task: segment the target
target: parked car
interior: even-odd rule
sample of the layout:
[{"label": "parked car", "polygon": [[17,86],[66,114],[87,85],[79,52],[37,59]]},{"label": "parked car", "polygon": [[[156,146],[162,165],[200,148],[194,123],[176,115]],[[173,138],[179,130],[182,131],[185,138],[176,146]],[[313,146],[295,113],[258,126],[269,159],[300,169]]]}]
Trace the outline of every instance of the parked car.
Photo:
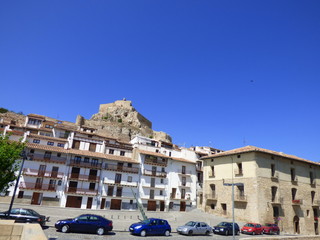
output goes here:
[{"label": "parked car", "polygon": [[179,234],[183,234],[191,236],[194,235],[208,235],[212,232],[212,228],[207,224],[203,222],[190,221],[185,224],[185,225],[177,227],[177,231]]},{"label": "parked car", "polygon": [[129,228],[130,233],[136,235],[144,236],[149,235],[162,235],[169,236],[171,232],[171,227],[167,221],[162,219],[150,218],[149,219],[142,221],[141,222],[132,224]]},{"label": "parked car", "polygon": [[39,213],[32,209],[20,208],[13,208],[10,213],[10,217],[8,218],[8,212],[10,211],[1,212],[0,214],[0,218],[2,219],[12,219],[16,221],[14,222],[29,223],[38,223],[42,226],[45,226],[46,222],[49,221],[49,217],[46,218],[44,215],[40,215]]},{"label": "parked car", "polygon": [[278,234],[279,236],[280,232],[280,229],[277,224],[268,223],[264,225],[263,228],[263,233],[266,234]]},{"label": "parked car", "polygon": [[102,235],[109,231],[112,231],[113,227],[113,222],[101,216],[92,214],[84,214],[74,218],[70,219],[58,220],[55,224],[55,228],[59,231],[64,232],[62,233],[73,232],[94,233],[99,234],[97,235]]},{"label": "parked car", "polygon": [[261,224],[255,223],[248,223],[244,225],[241,230],[241,233],[247,234],[251,234],[253,235],[257,234],[261,234],[263,233],[263,229]]},{"label": "parked car", "polygon": [[[213,227],[213,233],[217,234],[230,235],[228,234],[232,235],[233,233],[233,223],[231,222],[222,222],[217,225]],[[238,224],[236,223],[234,223],[235,236],[240,234],[240,228]]]}]

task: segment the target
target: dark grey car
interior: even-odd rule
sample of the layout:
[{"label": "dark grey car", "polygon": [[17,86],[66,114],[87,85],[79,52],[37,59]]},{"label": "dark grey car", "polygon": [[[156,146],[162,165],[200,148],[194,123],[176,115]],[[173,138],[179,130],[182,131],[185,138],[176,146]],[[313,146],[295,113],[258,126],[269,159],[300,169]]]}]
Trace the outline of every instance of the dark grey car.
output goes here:
[{"label": "dark grey car", "polygon": [[[43,215],[41,215],[32,209],[18,208],[12,208],[11,211],[9,219],[12,219],[16,221],[14,222],[31,223],[38,223],[42,226],[45,226],[46,221],[50,220],[48,216],[47,218]],[[0,219],[8,219],[8,211],[4,211],[6,212],[0,212]]]},{"label": "dark grey car", "polygon": [[212,231],[212,227],[211,227],[207,224],[203,222],[190,221],[184,225],[177,228],[177,232],[180,234],[183,234],[191,236],[192,235],[210,235],[210,234]]}]

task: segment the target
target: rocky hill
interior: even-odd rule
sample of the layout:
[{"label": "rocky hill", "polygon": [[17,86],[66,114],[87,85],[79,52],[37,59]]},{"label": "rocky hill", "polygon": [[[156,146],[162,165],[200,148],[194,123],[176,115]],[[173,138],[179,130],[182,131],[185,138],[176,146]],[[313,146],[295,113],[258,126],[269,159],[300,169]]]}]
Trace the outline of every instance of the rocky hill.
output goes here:
[{"label": "rocky hill", "polygon": [[[160,140],[166,142],[172,142],[171,136],[163,132],[152,130],[152,122],[150,121],[132,107],[132,102],[124,99],[116,101],[113,103],[101,104],[99,108],[99,112],[93,115],[90,119],[86,119],[82,116],[78,115],[75,123],[68,122],[64,122],[64,124],[71,125],[79,129],[84,127],[96,129],[97,134],[107,137],[115,138],[124,141],[130,141],[134,136],[139,135],[152,138],[156,140]],[[5,121],[9,121],[15,120],[19,126],[24,125],[25,121],[25,116],[11,112],[0,113],[0,120]],[[52,121],[59,120],[48,117],[45,119]]]}]

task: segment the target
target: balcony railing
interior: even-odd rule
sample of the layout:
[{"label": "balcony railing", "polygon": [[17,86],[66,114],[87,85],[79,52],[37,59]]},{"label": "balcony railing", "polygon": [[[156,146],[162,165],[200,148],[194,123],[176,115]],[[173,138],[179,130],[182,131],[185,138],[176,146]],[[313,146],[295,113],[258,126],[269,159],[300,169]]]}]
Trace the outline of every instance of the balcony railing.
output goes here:
[{"label": "balcony railing", "polygon": [[165,159],[157,159],[151,158],[147,156],[145,158],[145,162],[144,162],[145,164],[156,165],[163,166],[167,166],[167,160]]},{"label": "balcony railing", "polygon": [[303,199],[296,199],[292,200],[292,205],[302,205],[303,203]]},{"label": "balcony railing", "polygon": [[22,182],[21,184],[20,182],[19,188],[22,189],[34,190],[47,191],[56,191],[56,185],[50,184],[44,184],[34,183],[26,182]]},{"label": "balcony railing", "polygon": [[58,179],[62,179],[63,177],[63,173],[61,172],[43,171],[40,171],[36,169],[34,169],[24,168],[22,174],[26,176],[39,177],[54,178]]},{"label": "balcony railing", "polygon": [[145,168],[144,173],[144,175],[151,176],[159,177],[164,178],[166,178],[167,174],[166,172],[162,172],[147,170]]},{"label": "balcony railing", "polygon": [[217,194],[214,192],[210,194],[205,194],[205,196],[207,200],[217,200]]},{"label": "balcony railing", "polygon": [[180,170],[182,171],[178,172],[178,174],[185,175],[191,175],[192,173],[192,171],[191,170],[187,171],[184,171]]},{"label": "balcony railing", "polygon": [[234,196],[234,200],[240,202],[247,202],[247,196],[244,194],[237,194]]},{"label": "balcony railing", "polygon": [[153,188],[164,189],[166,185],[167,184],[156,184],[152,185],[151,183],[142,183],[142,187],[149,188]]},{"label": "balcony railing", "polygon": [[97,182],[100,181],[100,177],[98,176],[92,175],[80,174],[70,173],[69,175],[69,179],[73,180],[84,181],[93,181]]},{"label": "balcony railing", "polygon": [[102,167],[102,163],[96,162],[86,162],[75,159],[71,159],[69,165],[71,166],[75,166],[79,167],[88,168],[101,169]]},{"label": "balcony railing", "polygon": [[125,186],[130,187],[137,187],[137,182],[133,182],[123,181],[123,180],[119,182],[114,181],[116,180],[107,179],[105,178],[103,182],[104,184],[113,185]]},{"label": "balcony railing", "polygon": [[65,192],[70,194],[87,195],[97,195],[98,191],[99,190],[94,190],[82,188],[72,187],[67,187],[65,190]]},{"label": "balcony railing", "polygon": [[139,168],[132,167],[128,167],[122,166],[111,164],[105,164],[105,168],[106,170],[117,171],[124,172],[135,173],[139,173]]},{"label": "balcony railing", "polygon": [[66,162],[66,157],[47,156],[44,154],[28,154],[27,156],[28,160],[34,161],[49,162],[61,164],[65,164]]}]

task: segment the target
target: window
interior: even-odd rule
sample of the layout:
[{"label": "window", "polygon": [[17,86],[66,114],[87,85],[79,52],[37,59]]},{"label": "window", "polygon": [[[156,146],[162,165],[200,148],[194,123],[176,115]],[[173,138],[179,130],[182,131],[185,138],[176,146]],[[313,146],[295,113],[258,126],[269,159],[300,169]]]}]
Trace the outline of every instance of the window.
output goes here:
[{"label": "window", "polygon": [[57,157],[61,157],[61,153],[57,153]]},{"label": "window", "polygon": [[132,176],[128,176],[128,177],[127,181],[130,182],[132,182]]},{"label": "window", "polygon": [[47,145],[52,146],[54,145],[54,142],[49,141],[48,140]]},{"label": "window", "polygon": [[154,190],[152,188],[150,191],[150,199],[154,199]]},{"label": "window", "polygon": [[292,200],[295,200],[296,198],[297,189],[296,188],[292,188],[291,190],[292,196]]},{"label": "window", "polygon": [[313,172],[311,172],[309,173],[310,179],[310,184],[315,184],[315,180],[314,177]]},{"label": "window", "polygon": [[34,149],[31,149],[30,152],[32,155],[34,153]]},{"label": "window", "polygon": [[182,186],[186,186],[186,177],[182,177]]},{"label": "window", "polygon": [[127,164],[128,168],[132,168],[132,163],[129,163]]},{"label": "window", "polygon": [[62,143],[57,143],[57,146],[60,147],[64,147],[64,144]]},{"label": "window", "polygon": [[162,184],[164,183],[164,179],[162,177],[160,180],[161,185]]},{"label": "window", "polygon": [[185,189],[181,189],[181,199],[185,199]]},{"label": "window", "polygon": [[54,127],[51,125],[47,124],[46,123],[45,128],[49,128],[52,129]]},{"label": "window", "polygon": [[121,183],[121,174],[116,173],[115,178],[115,183]]},{"label": "window", "polygon": [[76,163],[80,163],[81,161],[81,156],[75,156],[74,159]]},{"label": "window", "polygon": [[107,196],[113,196],[113,194],[114,186],[108,186]]},{"label": "window", "polygon": [[275,164],[271,164],[271,177],[275,177]]},{"label": "window", "polygon": [[19,191],[18,196],[18,198],[23,198],[24,192],[25,191]]},{"label": "window", "polygon": [[89,190],[95,190],[95,187],[96,183],[90,183],[89,186]]},{"label": "window", "polygon": [[35,139],[34,138],[33,143],[39,144],[40,142],[40,140],[39,139]]},{"label": "window", "polygon": [[84,157],[84,161],[85,163],[89,163],[89,159],[90,160],[88,157]]},{"label": "window", "polygon": [[162,172],[165,172],[165,168],[163,166],[162,168]]},{"label": "window", "polygon": [[109,149],[109,154],[114,154],[114,149]]},{"label": "window", "polygon": [[33,125],[37,125],[41,124],[41,121],[36,119],[29,118],[28,123],[28,124]]},{"label": "window", "polygon": [[96,145],[98,144],[94,143],[90,143],[89,147],[89,151],[94,152],[96,151]]},{"label": "window", "polygon": [[297,180],[295,170],[294,168],[291,168],[290,173],[291,171],[291,181],[294,182]]},{"label": "window", "polygon": [[242,163],[237,163],[237,165],[238,169],[237,169],[235,174],[238,175],[243,175],[243,172]]},{"label": "window", "polygon": [[46,151],[44,155],[44,158],[49,159],[51,158],[51,152]]},{"label": "window", "polygon": [[209,177],[215,177],[215,167],[213,166],[211,166],[211,176]]},{"label": "window", "polygon": [[159,195],[162,196],[163,196],[163,190],[160,190]]},{"label": "window", "polygon": [[125,156],[125,151],[120,151],[120,156]]},{"label": "window", "polygon": [[311,202],[313,205],[315,198],[315,191],[311,191]]},{"label": "window", "polygon": [[122,187],[117,187],[116,195],[117,197],[121,197],[122,195]]},{"label": "window", "polygon": [[182,166],[182,174],[186,174],[186,167],[184,166]]},{"label": "window", "polygon": [[271,199],[272,202],[275,202],[276,198],[277,188],[276,186],[272,186],[271,189],[272,198]]},{"label": "window", "polygon": [[215,184],[210,184],[211,192],[212,197],[215,198],[216,188],[215,189]]},{"label": "window", "polygon": [[75,149],[80,149],[80,141],[74,140],[73,143],[72,148]]}]

